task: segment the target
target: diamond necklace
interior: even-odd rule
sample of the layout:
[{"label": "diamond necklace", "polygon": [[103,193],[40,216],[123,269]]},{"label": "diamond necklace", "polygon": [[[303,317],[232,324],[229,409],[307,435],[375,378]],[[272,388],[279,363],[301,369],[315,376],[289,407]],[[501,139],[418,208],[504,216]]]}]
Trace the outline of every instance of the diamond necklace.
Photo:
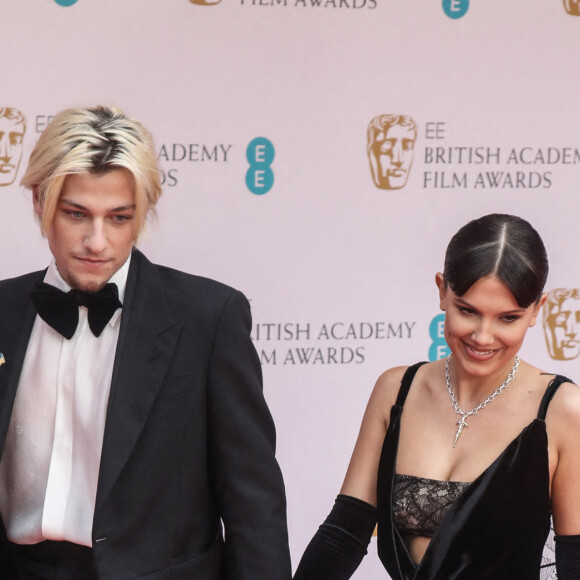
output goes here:
[{"label": "diamond necklace", "polygon": [[451,357],[451,353],[447,359],[445,368],[446,374],[446,382],[449,395],[455,413],[462,417],[456,422],[458,426],[453,445],[454,449],[455,448],[464,428],[468,427],[467,418],[476,414],[494,400],[510,383],[518,371],[520,360],[518,355],[515,356],[515,363],[511,371],[508,375],[506,379],[493,393],[477,406],[468,412],[462,410],[459,405],[452,386],[449,369]]}]

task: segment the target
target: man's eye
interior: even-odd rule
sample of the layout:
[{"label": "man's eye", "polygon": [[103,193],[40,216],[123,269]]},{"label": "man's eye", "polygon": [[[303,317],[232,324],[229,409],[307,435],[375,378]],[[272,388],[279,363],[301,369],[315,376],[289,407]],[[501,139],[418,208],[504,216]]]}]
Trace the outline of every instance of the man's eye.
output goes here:
[{"label": "man's eye", "polygon": [[116,215],[112,217],[112,220],[117,223],[123,223],[130,220],[131,218],[131,216],[123,215]]}]

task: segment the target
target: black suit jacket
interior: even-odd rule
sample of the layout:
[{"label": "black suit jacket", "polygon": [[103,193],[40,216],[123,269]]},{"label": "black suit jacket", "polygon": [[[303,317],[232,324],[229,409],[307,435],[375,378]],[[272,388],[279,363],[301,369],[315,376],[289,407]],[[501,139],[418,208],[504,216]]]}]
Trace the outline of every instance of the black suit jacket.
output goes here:
[{"label": "black suit jacket", "polygon": [[[248,302],[240,292],[219,283],[152,264],[139,251],[134,251],[129,272],[107,413],[93,527],[93,548],[100,579],[115,580],[142,578],[149,580],[287,580],[290,576],[285,499],[281,473],[275,459],[275,429],[262,394],[261,366],[249,335],[251,318]],[[19,378],[35,316],[29,297],[35,283],[44,277],[43,271],[0,282],[0,351],[7,361],[0,369],[0,450],[3,449]],[[7,546],[5,530],[0,525],[0,546]]]}]

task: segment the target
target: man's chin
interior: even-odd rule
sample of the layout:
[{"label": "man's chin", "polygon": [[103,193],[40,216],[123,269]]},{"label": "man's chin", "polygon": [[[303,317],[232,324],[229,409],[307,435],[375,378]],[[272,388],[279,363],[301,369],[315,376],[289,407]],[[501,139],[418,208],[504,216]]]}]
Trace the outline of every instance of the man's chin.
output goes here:
[{"label": "man's chin", "polygon": [[82,278],[74,277],[67,281],[71,288],[82,291],[87,292],[97,292],[103,288],[108,281],[108,279]]}]

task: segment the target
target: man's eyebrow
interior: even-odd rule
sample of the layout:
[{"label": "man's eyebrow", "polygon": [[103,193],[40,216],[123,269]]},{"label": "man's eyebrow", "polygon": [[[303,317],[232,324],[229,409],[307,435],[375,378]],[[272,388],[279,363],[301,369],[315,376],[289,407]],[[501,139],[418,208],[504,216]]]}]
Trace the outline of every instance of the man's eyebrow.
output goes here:
[{"label": "man's eyebrow", "polygon": [[128,204],[130,205],[121,206],[114,208],[110,209],[109,212],[121,212],[129,210],[133,210],[136,209],[136,204]]},{"label": "man's eyebrow", "polygon": [[[90,210],[81,204],[72,201],[66,198],[60,198],[58,204],[64,203],[80,210],[88,212]],[[128,204],[130,205],[121,206],[109,209],[108,212],[119,212],[136,209],[136,204]]]}]

